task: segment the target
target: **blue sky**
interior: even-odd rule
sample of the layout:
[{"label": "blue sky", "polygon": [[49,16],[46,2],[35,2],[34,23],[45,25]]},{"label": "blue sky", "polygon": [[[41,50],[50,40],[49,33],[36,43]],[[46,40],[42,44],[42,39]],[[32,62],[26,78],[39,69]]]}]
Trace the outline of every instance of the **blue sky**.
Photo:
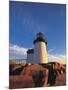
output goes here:
[{"label": "blue sky", "polygon": [[47,48],[48,54],[56,57],[59,55],[60,56],[64,56],[66,51],[66,34],[65,36],[66,32],[66,6],[63,4],[52,4],[32,3],[28,2],[30,3],[24,2],[10,1],[9,6],[9,35],[10,51],[10,58],[26,58],[26,53],[24,52],[26,52],[28,48],[32,48],[34,47],[33,45],[33,41],[35,36],[37,32],[43,32],[43,35],[44,33],[46,40],[47,38]]}]

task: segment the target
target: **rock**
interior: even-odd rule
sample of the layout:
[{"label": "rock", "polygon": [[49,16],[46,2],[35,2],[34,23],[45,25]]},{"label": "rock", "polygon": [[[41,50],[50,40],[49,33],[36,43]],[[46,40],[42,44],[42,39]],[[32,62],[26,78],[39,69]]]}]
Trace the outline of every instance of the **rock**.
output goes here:
[{"label": "rock", "polygon": [[9,87],[10,89],[23,88],[28,88],[35,87],[34,81],[33,81],[32,77],[27,75],[23,76],[19,75],[14,75],[16,76],[10,76],[10,81],[9,79],[10,83],[9,81]]},{"label": "rock", "polygon": [[60,85],[61,86],[66,84],[65,80],[66,82],[66,74],[65,76],[66,72],[66,65],[61,64],[56,62],[49,62],[51,63],[43,64],[27,64],[24,66],[11,64],[14,66],[11,67],[11,65],[9,66],[13,69],[10,71],[12,71],[10,75],[9,82],[10,80],[10,88],[28,88],[31,87],[29,88],[34,87],[43,87],[52,86],[56,86]]}]

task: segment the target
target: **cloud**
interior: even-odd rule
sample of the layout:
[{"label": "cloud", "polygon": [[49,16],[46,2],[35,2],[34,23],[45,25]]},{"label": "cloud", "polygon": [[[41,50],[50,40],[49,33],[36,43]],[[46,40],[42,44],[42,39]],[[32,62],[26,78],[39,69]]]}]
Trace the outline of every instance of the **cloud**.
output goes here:
[{"label": "cloud", "polygon": [[64,55],[58,54],[60,55],[56,54],[58,55],[51,54],[48,54],[48,61],[51,62],[57,62],[65,64],[66,62],[66,56]]},{"label": "cloud", "polygon": [[49,49],[48,52],[49,53],[53,52],[55,50],[53,49]]},{"label": "cloud", "polygon": [[58,54],[55,48],[51,49],[53,48],[49,49],[47,54],[48,56],[48,61],[51,62],[57,62],[65,64],[66,62],[66,55],[64,54],[60,54],[62,53]]},{"label": "cloud", "polygon": [[[9,48],[10,57],[15,58],[23,58],[21,59],[26,58],[27,58],[27,53],[25,52],[29,49],[22,47],[21,47],[17,45],[8,44],[10,45]],[[66,62],[66,55],[58,54],[53,54],[51,53],[55,50],[54,49],[50,49],[50,51],[49,49],[47,54],[48,58],[48,62],[57,62],[65,64]],[[12,54],[14,55],[11,55]]]},{"label": "cloud", "polygon": [[14,45],[10,44],[9,49],[9,53],[14,53],[18,55],[21,55],[26,56],[27,55],[26,50],[27,52],[27,48],[21,47],[17,45]]}]

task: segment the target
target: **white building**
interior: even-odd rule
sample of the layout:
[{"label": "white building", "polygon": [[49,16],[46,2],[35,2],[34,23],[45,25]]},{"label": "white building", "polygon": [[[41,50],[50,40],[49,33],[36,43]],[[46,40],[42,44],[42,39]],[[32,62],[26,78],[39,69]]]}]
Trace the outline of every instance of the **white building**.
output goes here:
[{"label": "white building", "polygon": [[34,55],[34,49],[28,49],[27,54],[27,63],[33,63]]}]

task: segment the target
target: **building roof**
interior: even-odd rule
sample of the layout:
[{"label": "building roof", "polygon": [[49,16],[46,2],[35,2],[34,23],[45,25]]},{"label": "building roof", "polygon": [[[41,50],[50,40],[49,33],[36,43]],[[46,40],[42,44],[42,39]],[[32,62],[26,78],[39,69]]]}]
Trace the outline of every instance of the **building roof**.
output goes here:
[{"label": "building roof", "polygon": [[40,42],[41,41],[46,43],[47,45],[47,41],[46,41],[44,36],[42,32],[38,32],[40,33],[37,33],[35,38],[33,42],[35,45],[36,42]]},{"label": "building roof", "polygon": [[28,49],[27,53],[29,54],[34,53],[34,49]]}]

